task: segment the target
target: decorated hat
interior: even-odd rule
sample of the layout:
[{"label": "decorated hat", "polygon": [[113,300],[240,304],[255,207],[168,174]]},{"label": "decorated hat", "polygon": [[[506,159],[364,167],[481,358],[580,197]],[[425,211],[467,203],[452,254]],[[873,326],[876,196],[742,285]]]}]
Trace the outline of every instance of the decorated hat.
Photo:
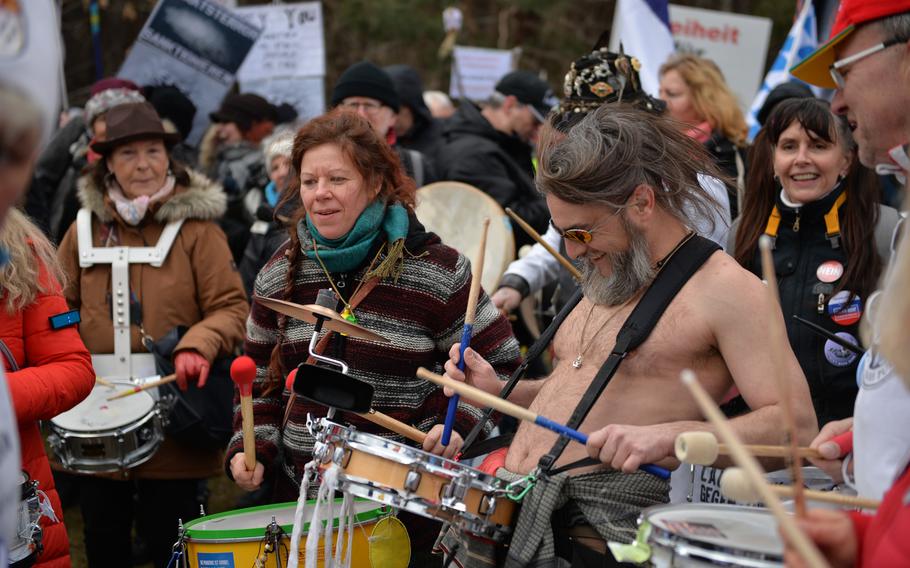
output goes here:
[{"label": "decorated hat", "polygon": [[841,0],[835,21],[831,30],[830,39],[790,70],[791,74],[802,81],[825,88],[833,89],[837,87],[828,69],[835,63],[834,47],[847,39],[856,29],[857,25],[910,11],[910,0]]},{"label": "decorated hat", "polygon": [[647,110],[662,112],[665,107],[663,102],[653,98],[643,90],[639,74],[641,63],[636,57],[625,54],[620,46],[620,53],[611,52],[605,47],[599,47],[572,62],[564,81],[564,97],[556,110],[558,114],[571,113],[587,113],[605,104],[620,102],[641,103]]}]

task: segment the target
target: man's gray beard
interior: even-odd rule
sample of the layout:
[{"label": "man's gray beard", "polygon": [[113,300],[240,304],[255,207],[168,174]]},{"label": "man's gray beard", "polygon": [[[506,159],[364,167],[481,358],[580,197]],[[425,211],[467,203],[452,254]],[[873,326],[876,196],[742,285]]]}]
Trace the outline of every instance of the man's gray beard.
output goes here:
[{"label": "man's gray beard", "polygon": [[604,277],[593,263],[585,256],[578,261],[582,276],[581,285],[584,295],[595,304],[611,306],[622,304],[641,290],[653,280],[655,272],[651,264],[650,250],[644,235],[629,223],[623,222],[629,241],[629,250],[616,253],[607,253],[604,259],[610,263],[612,269],[610,277]]}]

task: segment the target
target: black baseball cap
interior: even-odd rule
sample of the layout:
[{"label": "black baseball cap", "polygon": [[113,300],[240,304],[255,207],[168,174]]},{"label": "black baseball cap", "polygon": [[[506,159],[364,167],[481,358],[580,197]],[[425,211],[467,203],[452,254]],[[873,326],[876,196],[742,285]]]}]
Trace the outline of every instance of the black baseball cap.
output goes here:
[{"label": "black baseball cap", "polygon": [[517,100],[523,104],[527,105],[538,121],[543,123],[548,113],[558,102],[550,86],[536,75],[527,71],[513,71],[502,77],[495,87],[496,91],[504,95],[515,96]]}]

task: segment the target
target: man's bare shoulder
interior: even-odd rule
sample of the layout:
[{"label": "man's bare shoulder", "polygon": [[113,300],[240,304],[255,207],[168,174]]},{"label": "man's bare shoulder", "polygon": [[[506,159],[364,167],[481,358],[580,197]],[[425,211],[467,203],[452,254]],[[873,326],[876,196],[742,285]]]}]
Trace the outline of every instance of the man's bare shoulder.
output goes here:
[{"label": "man's bare shoulder", "polygon": [[725,315],[731,316],[744,310],[763,309],[767,300],[764,285],[760,279],[737,263],[732,257],[722,251],[716,251],[692,278],[691,283],[696,293],[695,295],[707,312],[721,317]]}]

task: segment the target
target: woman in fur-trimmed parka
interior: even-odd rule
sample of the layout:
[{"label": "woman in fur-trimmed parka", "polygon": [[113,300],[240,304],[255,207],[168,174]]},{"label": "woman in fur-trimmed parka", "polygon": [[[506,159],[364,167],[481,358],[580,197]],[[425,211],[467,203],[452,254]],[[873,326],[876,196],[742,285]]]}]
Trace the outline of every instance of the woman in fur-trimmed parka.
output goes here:
[{"label": "woman in fur-trimmed parka", "polygon": [[[166,133],[157,114],[147,102],[117,106],[107,114],[107,140],[92,146],[102,156],[91,173],[80,180],[79,195],[82,206],[92,212],[92,244],[96,247],[118,246],[139,247],[155,246],[168,222],[184,221],[164,263],[159,268],[145,263],[130,266],[131,318],[131,353],[146,352],[140,337],[140,327],[155,342],[179,326],[188,328],[173,351],[173,363],[181,389],[191,380],[201,388],[208,381],[230,379],[207,376],[216,357],[231,354],[241,341],[248,307],[241,280],[222,231],[215,222],[225,211],[226,199],[221,187],[171,160],[167,145],[174,142],[173,135]],[[196,448],[168,435],[151,460],[114,479],[104,475],[81,478],[80,494],[86,534],[86,550],[90,566],[121,566],[130,556],[133,491],[139,494],[137,521],[156,566],[167,566],[179,517],[185,522],[198,515],[201,481],[220,472],[221,451]],[[64,238],[58,252],[69,281],[65,294],[71,307],[81,310],[80,332],[91,354],[114,353],[112,310],[111,267],[108,263],[79,268],[77,225],[72,225]]]}]

